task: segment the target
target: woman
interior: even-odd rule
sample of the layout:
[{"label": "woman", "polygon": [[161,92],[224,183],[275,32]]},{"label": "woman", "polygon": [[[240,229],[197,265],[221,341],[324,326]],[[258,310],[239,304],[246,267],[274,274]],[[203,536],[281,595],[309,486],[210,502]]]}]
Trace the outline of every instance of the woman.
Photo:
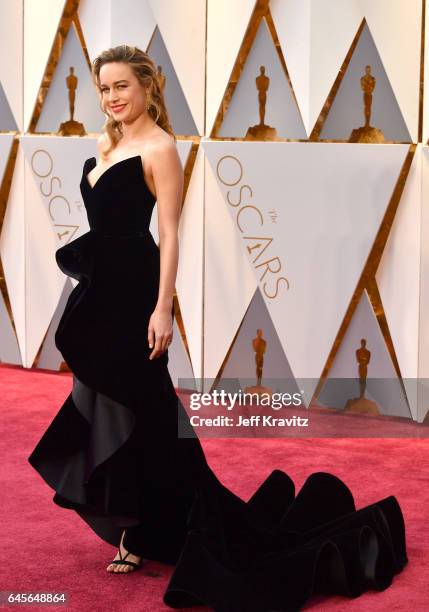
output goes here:
[{"label": "woman", "polygon": [[[384,589],[407,562],[402,513],[393,495],[356,512],[352,494],[343,482],[331,474],[320,472],[310,475],[297,497],[290,477],[275,469],[246,503],[223,485],[208,466],[200,444],[177,397],[168,372],[168,348],[172,338],[173,297],[178,259],[178,227],[184,178],[153,61],[138,48],[124,45],[103,52],[93,61],[93,75],[107,119],[98,146],[99,163],[94,156],[85,161],[80,185],[91,231],[57,250],[56,261],[65,274],[80,280],[68,300],[55,335],[56,344],[73,373],[73,390],[28,459],[55,492],[53,500],[62,507],[74,509],[102,539],[118,547],[117,555],[106,567],[111,573],[129,573],[140,566],[144,558],[177,564],[164,596],[164,602],[174,608],[203,603],[219,610],[298,610],[314,591],[335,592],[355,596],[370,588]],[[158,208],[159,249],[148,230],[155,200]],[[187,429],[186,437],[177,437],[178,419]]]},{"label": "woman", "polygon": [[[94,64],[94,74],[101,97],[102,110],[110,117],[106,123],[106,133],[98,140],[98,157],[104,161],[95,166],[86,176],[93,189],[102,175],[111,166],[134,155],[142,156],[145,172],[144,179],[151,193],[158,202],[159,231],[163,252],[162,265],[157,302],[149,320],[147,332],[147,342],[151,350],[148,359],[157,359],[166,351],[172,340],[173,332],[172,319],[174,291],[178,260],[178,243],[177,234],[183,186],[183,172],[175,144],[175,138],[167,119],[160,90],[155,87],[157,81],[153,78],[152,92],[142,87],[128,62],[104,61],[101,57]],[[108,565],[107,571],[128,572],[140,563],[141,558],[126,551],[123,545],[124,529],[119,549],[113,563]],[[157,111],[159,126],[149,112],[152,108]],[[120,139],[118,132],[119,127],[121,134]],[[126,559],[123,563],[115,563]]]}]

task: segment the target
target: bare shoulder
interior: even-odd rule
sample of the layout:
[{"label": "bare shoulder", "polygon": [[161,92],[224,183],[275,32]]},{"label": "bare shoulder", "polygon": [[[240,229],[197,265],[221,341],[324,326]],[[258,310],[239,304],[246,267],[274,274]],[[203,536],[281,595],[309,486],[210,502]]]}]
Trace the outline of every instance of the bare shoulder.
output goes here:
[{"label": "bare shoulder", "polygon": [[180,164],[180,160],[175,140],[171,135],[162,130],[159,131],[163,134],[158,133],[147,146],[145,156],[151,171],[154,171],[161,166],[168,167],[177,166]]},{"label": "bare shoulder", "polygon": [[[158,201],[164,196],[170,198],[169,194],[172,190],[173,194],[181,193],[184,179],[182,166],[175,139],[163,130],[163,134],[154,136],[149,143],[146,144],[144,155],[147,174],[146,178],[152,192],[157,194]],[[179,200],[179,196],[175,195]]]},{"label": "bare shoulder", "polygon": [[150,152],[158,156],[174,156],[175,152],[177,155],[177,148],[176,143],[173,137],[162,129],[160,129],[156,136],[152,138],[150,146]]}]

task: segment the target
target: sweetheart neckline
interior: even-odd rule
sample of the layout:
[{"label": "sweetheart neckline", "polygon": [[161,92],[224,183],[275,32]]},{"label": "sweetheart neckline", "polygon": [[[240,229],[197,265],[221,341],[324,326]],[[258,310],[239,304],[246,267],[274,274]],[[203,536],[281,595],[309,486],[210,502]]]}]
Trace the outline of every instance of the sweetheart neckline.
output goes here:
[{"label": "sweetheart neckline", "polygon": [[[145,179],[144,172],[143,161],[141,155],[137,154],[120,160],[109,166],[104,172],[100,174],[93,186],[89,180],[88,175],[97,164],[97,157],[93,156],[87,159],[84,165],[84,175],[88,186],[91,192],[94,191],[98,184],[105,174],[106,174],[113,168],[127,161],[137,159],[141,160],[139,164],[143,181],[149,193],[155,201],[156,198],[149,188]],[[88,172],[85,167],[86,163],[91,160],[95,160],[95,166]]]}]

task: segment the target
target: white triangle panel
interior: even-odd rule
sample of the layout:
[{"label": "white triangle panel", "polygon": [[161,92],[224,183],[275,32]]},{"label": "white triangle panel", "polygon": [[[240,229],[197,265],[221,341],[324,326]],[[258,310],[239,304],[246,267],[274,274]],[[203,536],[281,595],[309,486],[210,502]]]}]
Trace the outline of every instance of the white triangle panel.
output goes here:
[{"label": "white triangle panel", "polygon": [[54,253],[58,248],[87,231],[88,223],[79,188],[84,160],[96,149],[95,139],[80,138],[24,136],[21,141],[21,147],[25,157],[25,175],[22,183],[25,201],[25,307],[26,313],[24,366],[31,367],[56,309],[67,278],[57,266]]},{"label": "white triangle panel", "polygon": [[[205,230],[204,267],[204,379],[214,379],[217,375],[219,370],[257,287],[257,282],[242,247],[241,239],[237,234],[213,169],[213,165],[206,162],[205,181],[205,217],[204,226]],[[213,142],[204,141],[203,146],[206,153],[210,151]]]},{"label": "white triangle panel", "polygon": [[427,145],[429,137],[429,5],[428,0],[423,0],[425,3],[425,29],[424,52],[424,72],[423,77],[424,81],[423,86],[423,111],[422,142]]},{"label": "white triangle panel", "polygon": [[361,23],[363,16],[356,0],[349,0],[345,2],[341,0],[311,0],[311,21],[310,64],[309,68],[310,78],[309,116],[308,121],[310,133],[324,105],[329,93]]},{"label": "white triangle panel", "polygon": [[[408,150],[407,145],[383,145],[308,143],[218,142],[204,143],[212,170],[218,176],[216,180],[232,219],[238,239],[258,282],[295,378],[310,379],[317,383],[373,243]],[[232,292],[241,290],[239,283],[228,288]]]},{"label": "white triangle panel", "polygon": [[428,315],[429,309],[429,200],[429,146],[423,146],[421,158],[422,166],[421,232],[420,288],[419,323],[419,392],[418,421],[422,421],[429,409],[429,319]]},{"label": "white triangle panel", "polygon": [[148,0],[89,0],[81,0],[78,10],[79,18],[91,62],[103,50],[123,44],[134,45],[145,51],[151,41],[156,25],[152,10]]},{"label": "white triangle panel", "polygon": [[420,209],[421,193],[421,147],[417,147],[404,189],[376,275],[376,279],[402,376],[406,378],[416,378],[418,374],[418,330],[420,279],[419,269],[420,265],[420,249],[421,213]]},{"label": "white triangle panel", "polygon": [[24,194],[25,194],[26,251],[25,257],[26,273],[26,352],[25,367],[31,367],[54,313],[65,282],[64,276],[57,266],[55,260],[55,252],[57,245],[57,240],[48,217],[45,213],[39,185],[35,180],[32,170],[27,148],[23,142],[24,151],[26,155]]},{"label": "white triangle panel", "polygon": [[[23,30],[22,26],[23,20],[23,0],[18,0],[10,1],[6,0],[1,3],[0,14],[0,57],[8,61],[0,61],[0,87],[3,91],[9,108],[13,116],[17,129],[23,131],[23,119],[22,115],[23,97],[23,90],[22,86],[23,80]],[[4,114],[4,109],[0,110],[0,118]],[[6,130],[4,126],[0,125],[0,130]]]},{"label": "white triangle panel", "polygon": [[207,0],[208,11],[207,16],[207,66],[206,70],[207,78],[206,101],[206,134],[210,134],[228,84],[233,67],[237,58],[238,53],[255,4],[255,0],[236,0],[232,2],[225,0]]},{"label": "white triangle panel", "polygon": [[195,379],[191,363],[179,329],[176,320],[173,321],[173,340],[168,349],[168,354],[169,358],[168,365],[169,372],[175,387],[179,389],[183,388],[196,390]]},{"label": "white triangle panel", "polygon": [[16,336],[2,293],[0,291],[0,362],[4,363],[22,365],[22,361]]},{"label": "white triangle panel", "polygon": [[311,20],[311,0],[270,0],[270,9],[292,85],[308,137],[311,133],[309,122],[310,76],[309,70],[310,66]]},{"label": "white triangle panel", "polygon": [[25,162],[23,150],[19,146],[17,154],[10,191],[0,237],[0,254],[18,342],[22,363],[25,363],[26,347],[26,324],[25,261],[25,199],[23,187],[24,183],[24,168]]},{"label": "white triangle panel", "polygon": [[206,3],[193,0],[182,0],[178,2],[171,2],[171,0],[149,0],[152,11],[176,72],[200,135],[204,135],[205,73],[206,17]]},{"label": "white triangle panel", "polygon": [[92,61],[98,53],[111,46],[111,0],[81,0],[78,7],[78,15],[89,57]]},{"label": "white triangle panel", "polygon": [[0,134],[0,185],[4,179],[4,175],[9,158],[11,150],[12,145],[14,140],[14,134]]},{"label": "white triangle panel", "polygon": [[1,83],[0,81],[0,130],[3,132],[15,132],[19,131],[18,126],[16,122],[10,106]]},{"label": "white triangle panel", "polygon": [[123,44],[131,45],[136,45],[145,52],[155,29],[156,23],[149,0],[109,0],[111,4],[110,10],[111,20],[111,38],[109,46],[115,46]]},{"label": "white triangle panel", "polygon": [[[195,159],[181,215],[179,227],[179,262],[176,280],[176,289],[193,369],[196,378],[201,378],[202,370],[202,315],[203,275],[203,244],[204,156],[200,148]],[[183,140],[180,144],[183,155],[182,160],[183,167],[189,154],[192,142]]]},{"label": "white triangle panel", "polygon": [[34,111],[37,98],[51,50],[55,35],[59,26],[65,2],[64,0],[24,0],[24,128],[27,130]]}]

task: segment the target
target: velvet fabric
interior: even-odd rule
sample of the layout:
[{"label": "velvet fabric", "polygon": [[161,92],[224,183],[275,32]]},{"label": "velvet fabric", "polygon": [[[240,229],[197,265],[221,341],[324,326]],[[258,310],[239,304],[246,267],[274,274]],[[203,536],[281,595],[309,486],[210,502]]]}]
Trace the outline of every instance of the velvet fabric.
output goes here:
[{"label": "velvet fabric", "polygon": [[311,474],[297,495],[292,480],[282,470],[274,470],[246,503],[223,485],[209,467],[197,435],[185,438],[177,438],[177,423],[189,422],[184,407],[177,396],[168,371],[168,352],[150,361],[147,335],[148,321],[156,304],[159,286],[160,252],[148,228],[155,201],[146,183],[140,155],[117,162],[101,175],[92,188],[86,175],[96,164],[94,156],[85,161],[80,186],[91,230],[57,250],[56,261],[63,273],[80,281],[70,294],[55,335],[56,345],[73,373],[73,389],[27,460],[54,491],[53,501],[61,507],[72,509],[105,541],[118,547],[123,528],[127,530],[123,546],[138,555],[176,566],[164,595],[164,603],[173,608],[205,604],[218,612],[299,611],[313,593],[336,593],[355,598],[367,589],[384,590],[407,563],[404,520],[399,504],[393,494],[357,511],[351,491],[338,477],[322,471]]}]

